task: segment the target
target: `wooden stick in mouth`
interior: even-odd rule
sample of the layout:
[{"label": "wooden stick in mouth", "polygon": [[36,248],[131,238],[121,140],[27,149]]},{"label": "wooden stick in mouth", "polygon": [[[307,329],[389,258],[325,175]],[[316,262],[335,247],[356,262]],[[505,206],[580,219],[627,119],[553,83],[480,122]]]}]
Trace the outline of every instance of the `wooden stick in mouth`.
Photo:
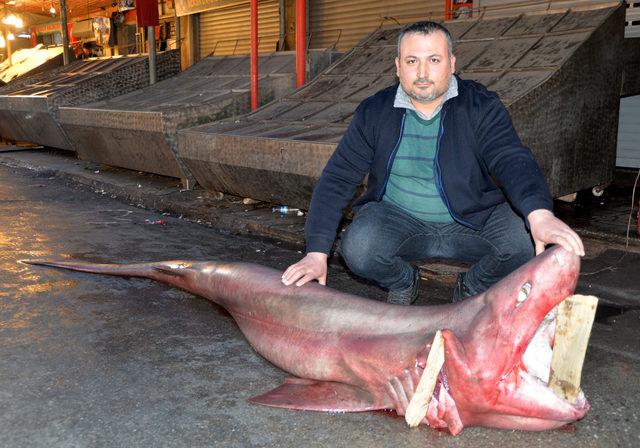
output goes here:
[{"label": "wooden stick in mouth", "polygon": [[559,396],[571,403],[575,403],[580,391],[581,374],[587,347],[597,306],[598,299],[594,296],[573,295],[568,297],[558,305],[558,311],[554,344],[551,365],[549,387]]},{"label": "wooden stick in mouth", "polygon": [[410,427],[414,427],[418,426],[427,413],[428,407],[434,390],[438,375],[444,363],[444,342],[440,329],[436,333],[427,358],[426,366],[413,396],[410,401],[405,414],[405,420]]}]

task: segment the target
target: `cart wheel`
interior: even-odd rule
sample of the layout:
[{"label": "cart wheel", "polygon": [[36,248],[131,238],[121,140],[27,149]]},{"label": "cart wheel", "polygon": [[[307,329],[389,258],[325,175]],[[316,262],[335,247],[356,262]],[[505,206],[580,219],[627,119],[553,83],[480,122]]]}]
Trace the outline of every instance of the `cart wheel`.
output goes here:
[{"label": "cart wheel", "polygon": [[592,188],[592,194],[596,197],[600,197],[603,195],[605,187],[601,185],[597,185]]}]

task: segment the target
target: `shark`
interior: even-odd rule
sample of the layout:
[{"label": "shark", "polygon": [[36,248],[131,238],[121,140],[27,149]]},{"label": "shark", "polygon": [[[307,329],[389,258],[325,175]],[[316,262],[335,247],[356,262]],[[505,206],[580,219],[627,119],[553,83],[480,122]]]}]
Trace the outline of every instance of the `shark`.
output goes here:
[{"label": "shark", "polygon": [[559,247],[553,247],[543,252],[484,292],[457,303],[428,306],[405,306],[389,304],[346,293],[315,283],[285,286],[278,270],[250,263],[182,260],[125,264],[107,264],[69,261],[21,260],[26,263],[100,274],[149,278],[205,298],[227,310],[251,346],[262,356],[288,374],[280,386],[248,400],[255,404],[300,410],[330,412],[363,412],[377,410],[393,410],[400,416],[404,415],[426,366],[434,335],[440,330],[444,344],[444,363],[439,372],[426,414],[420,423],[458,435],[466,426],[538,431],[556,428],[583,418],[589,410],[589,404],[581,390],[574,403],[563,399],[548,386],[554,331],[554,308],[574,291],[580,271],[580,257]]}]

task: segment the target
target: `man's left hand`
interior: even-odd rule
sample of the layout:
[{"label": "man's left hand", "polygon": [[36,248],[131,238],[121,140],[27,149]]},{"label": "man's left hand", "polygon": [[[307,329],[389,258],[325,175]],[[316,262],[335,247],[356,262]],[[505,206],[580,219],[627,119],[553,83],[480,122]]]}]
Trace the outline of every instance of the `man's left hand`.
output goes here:
[{"label": "man's left hand", "polygon": [[537,255],[543,252],[547,244],[557,244],[570,251],[580,256],[585,256],[583,243],[580,237],[566,224],[555,216],[550,210],[542,209],[531,211],[527,217],[531,230],[531,234],[535,244],[535,253]]}]

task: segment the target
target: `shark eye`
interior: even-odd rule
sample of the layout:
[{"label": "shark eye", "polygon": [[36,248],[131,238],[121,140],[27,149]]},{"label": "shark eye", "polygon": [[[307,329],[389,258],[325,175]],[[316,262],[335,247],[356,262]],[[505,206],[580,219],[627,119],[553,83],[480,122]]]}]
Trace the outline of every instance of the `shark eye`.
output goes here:
[{"label": "shark eye", "polygon": [[518,294],[516,307],[517,307],[525,301],[528,297],[531,290],[531,285],[528,281],[521,286],[521,287]]}]

